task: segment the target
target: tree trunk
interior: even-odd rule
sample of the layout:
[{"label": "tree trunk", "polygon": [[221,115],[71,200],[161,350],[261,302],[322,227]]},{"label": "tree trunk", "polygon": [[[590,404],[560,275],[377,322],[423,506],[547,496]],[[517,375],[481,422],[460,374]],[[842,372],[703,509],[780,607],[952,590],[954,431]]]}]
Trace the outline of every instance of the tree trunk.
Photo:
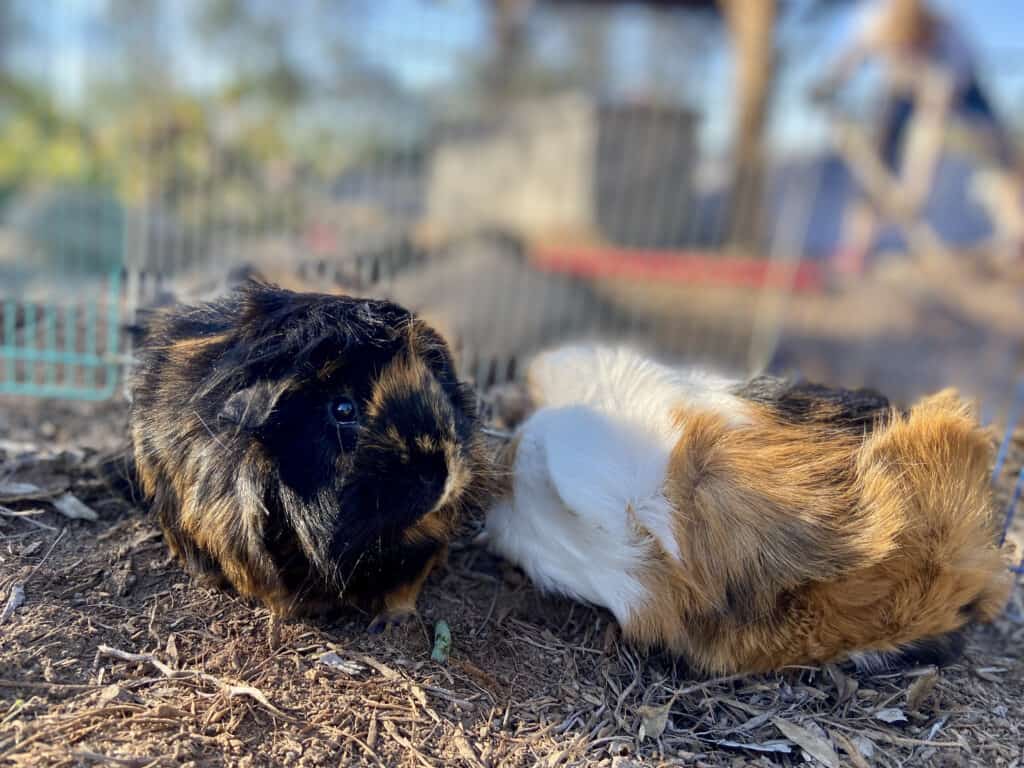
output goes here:
[{"label": "tree trunk", "polygon": [[492,61],[493,83],[494,95],[500,103],[510,97],[515,89],[516,78],[524,64],[526,44],[526,30],[527,18],[536,0],[492,0],[492,32],[495,49]]},{"label": "tree trunk", "polygon": [[775,64],[774,29],[777,11],[777,0],[718,0],[724,14],[735,57],[733,94],[736,106],[736,113],[733,131],[733,179],[728,236],[732,244],[740,248],[753,249],[757,247],[761,228],[761,206],[764,169],[763,137]]}]

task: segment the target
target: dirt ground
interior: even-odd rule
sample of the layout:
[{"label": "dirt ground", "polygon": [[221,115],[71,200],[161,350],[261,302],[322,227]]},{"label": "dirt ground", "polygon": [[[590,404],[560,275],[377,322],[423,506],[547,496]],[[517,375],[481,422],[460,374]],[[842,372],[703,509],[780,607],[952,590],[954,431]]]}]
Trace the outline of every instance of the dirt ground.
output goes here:
[{"label": "dirt ground", "polygon": [[[368,617],[353,612],[339,623],[291,622],[270,632],[266,611],[224,593],[197,588],[168,556],[153,520],[107,493],[89,468],[96,451],[114,447],[125,419],[123,405],[0,400],[0,480],[32,482],[47,488],[66,487],[99,514],[96,521],[66,519],[46,503],[18,504],[21,515],[0,517],[0,594],[5,604],[17,583],[24,585],[25,602],[0,620],[0,763],[19,766],[314,765],[462,766],[653,765],[733,766],[810,764],[864,766],[933,765],[1015,766],[1024,764],[1024,617],[1021,587],[1003,620],[975,631],[963,662],[946,670],[868,677],[835,667],[794,669],[780,675],[710,680],[697,678],[666,655],[643,655],[622,644],[606,613],[543,597],[470,541],[479,521],[472,521],[445,569],[432,577],[421,601],[421,621],[379,637],[365,634]],[[450,626],[454,643],[447,664],[431,660],[434,623],[443,618]],[[1017,442],[1004,479],[1024,461],[1024,442]]]}]

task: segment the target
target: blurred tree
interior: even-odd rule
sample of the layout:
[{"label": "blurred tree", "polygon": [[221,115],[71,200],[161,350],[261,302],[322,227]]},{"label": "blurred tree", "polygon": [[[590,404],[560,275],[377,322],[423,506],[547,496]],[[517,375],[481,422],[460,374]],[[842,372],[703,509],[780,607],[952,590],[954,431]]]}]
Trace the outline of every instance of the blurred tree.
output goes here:
[{"label": "blurred tree", "polygon": [[723,12],[735,52],[734,87],[736,110],[733,127],[733,175],[730,236],[736,245],[747,248],[757,248],[762,230],[760,218],[764,166],[763,149],[763,136],[768,114],[769,96],[775,69],[774,29],[777,15],[777,0],[717,0]]},{"label": "blurred tree", "polygon": [[527,42],[526,28],[529,14],[533,8],[535,0],[491,0],[492,6],[491,23],[495,54],[493,58],[491,81],[490,86],[499,100],[509,97],[515,86],[516,81],[525,67]]},{"label": "blurred tree", "polygon": [[23,23],[14,0],[0,0],[0,73],[6,74],[10,68],[14,44],[22,30]]},{"label": "blurred tree", "polygon": [[[233,69],[232,78],[226,85],[224,96],[230,101],[254,100],[280,108],[295,108],[308,93],[309,76],[298,63],[289,42],[290,27],[287,17],[292,8],[288,4],[269,6],[245,0],[208,0],[200,4],[194,21],[201,38],[205,43],[232,51]],[[326,23],[322,31],[329,32],[331,27]]]}]

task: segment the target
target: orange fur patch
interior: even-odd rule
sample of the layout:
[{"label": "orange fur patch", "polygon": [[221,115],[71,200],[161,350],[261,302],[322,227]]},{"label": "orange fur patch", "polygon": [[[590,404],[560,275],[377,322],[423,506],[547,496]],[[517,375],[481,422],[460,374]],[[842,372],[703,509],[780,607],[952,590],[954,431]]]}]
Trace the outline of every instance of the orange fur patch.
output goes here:
[{"label": "orange fur patch", "polygon": [[642,577],[652,597],[624,627],[625,635],[644,645],[666,645],[709,672],[764,671],[791,664],[826,661],[864,650],[893,650],[912,641],[956,630],[973,618],[990,620],[1004,607],[1011,584],[1006,555],[994,545],[993,514],[988,478],[992,442],[954,392],[948,391],[923,400],[905,417],[894,413],[866,437],[830,429],[822,424],[785,423],[767,411],[756,411],[750,426],[728,427],[720,417],[706,413],[679,413],[683,434],[672,455],[665,493],[679,514],[674,527],[682,556],[679,562],[652,551],[651,564]]},{"label": "orange fur patch", "polygon": [[414,580],[407,584],[401,586],[385,595],[383,600],[385,609],[392,614],[415,614],[418,597],[429,575],[435,567],[447,558],[447,545],[442,545],[441,549],[430,558],[424,567]]}]

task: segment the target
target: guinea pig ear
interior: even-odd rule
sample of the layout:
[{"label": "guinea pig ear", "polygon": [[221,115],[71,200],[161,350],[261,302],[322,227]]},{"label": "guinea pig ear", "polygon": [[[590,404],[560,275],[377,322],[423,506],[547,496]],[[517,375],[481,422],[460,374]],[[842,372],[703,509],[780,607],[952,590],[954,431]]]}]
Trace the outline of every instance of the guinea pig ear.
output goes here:
[{"label": "guinea pig ear", "polygon": [[284,390],[279,386],[274,386],[266,382],[260,382],[232,394],[225,403],[218,415],[218,421],[225,424],[231,424],[245,430],[253,430],[258,429],[266,424]]},{"label": "guinea pig ear", "polygon": [[277,316],[288,307],[294,305],[296,296],[290,292],[280,289],[276,285],[262,281],[257,277],[251,277],[236,289],[242,298],[242,314],[246,321],[268,320]]}]

